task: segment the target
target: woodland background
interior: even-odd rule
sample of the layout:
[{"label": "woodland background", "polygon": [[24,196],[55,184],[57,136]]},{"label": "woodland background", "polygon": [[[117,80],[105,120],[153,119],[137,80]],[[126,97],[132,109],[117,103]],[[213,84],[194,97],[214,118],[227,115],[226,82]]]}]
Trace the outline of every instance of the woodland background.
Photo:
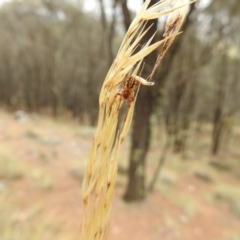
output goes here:
[{"label": "woodland background", "polygon": [[[84,11],[84,1],[50,0],[23,0],[4,3],[0,8],[0,103],[1,107],[0,188],[0,204],[6,213],[0,217],[3,235],[1,239],[32,239],[47,233],[46,238],[59,235],[57,239],[76,239],[77,233],[71,234],[69,229],[81,221],[81,199],[79,191],[87,155],[98,114],[98,98],[100,89],[106,74],[116,54],[122,38],[135,14],[126,4],[132,0],[95,0],[95,8],[91,11]],[[240,2],[236,0],[223,1],[199,0],[197,4],[192,4],[181,34],[169,50],[153,78],[156,84],[154,88],[142,88],[139,94],[131,133],[124,146],[120,157],[118,186],[116,190],[117,201],[115,210],[119,216],[128,213],[129,202],[140,205],[144,210],[140,216],[152,219],[156,210],[164,205],[168,216],[164,218],[161,211],[155,227],[152,231],[150,221],[139,223],[146,234],[144,239],[160,239],[160,235],[167,239],[219,239],[229,240],[240,239],[240,206],[240,193],[239,189],[240,175],[240,126],[239,121],[240,99],[240,54],[239,50],[240,42]],[[42,216],[53,207],[42,204],[35,208],[36,200],[50,194],[55,199],[66,199],[52,215],[57,226],[55,230],[48,226],[48,221]],[[135,239],[128,235],[123,238],[124,223],[131,233],[138,227],[133,224],[141,219],[132,208],[128,224],[115,219],[111,233],[114,239]],[[77,209],[74,223],[63,225],[71,218],[65,206],[71,207],[70,201],[75,201],[72,205]],[[71,188],[75,197],[68,202],[69,194],[57,188],[62,184]],[[161,38],[165,19],[161,19],[154,24],[158,30],[157,38]],[[154,64],[154,57],[145,59],[145,68],[151,70]],[[210,225],[216,221],[215,232],[203,224],[209,220]],[[59,214],[63,211],[63,224],[56,223]],[[30,225],[39,215],[43,223]],[[145,206],[152,200],[153,211]],[[179,210],[180,224],[174,222]],[[184,196],[185,184],[189,195]],[[27,193],[35,196],[26,198]],[[223,219],[220,225],[216,219]],[[6,202],[11,205],[6,208]],[[63,144],[69,144],[68,148]]]}]

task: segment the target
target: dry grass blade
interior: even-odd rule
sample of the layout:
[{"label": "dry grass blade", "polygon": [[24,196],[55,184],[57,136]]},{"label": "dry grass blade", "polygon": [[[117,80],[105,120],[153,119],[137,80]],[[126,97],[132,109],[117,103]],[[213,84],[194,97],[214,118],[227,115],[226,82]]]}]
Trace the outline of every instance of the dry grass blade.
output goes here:
[{"label": "dry grass blade", "polygon": [[[179,34],[179,31],[183,23],[187,13],[189,9],[189,4],[191,4],[197,1],[198,0],[196,0],[189,2],[185,0],[179,0],[172,10],[167,19],[165,27],[165,31],[163,36],[165,41],[158,55],[158,57],[155,64],[151,74],[150,73],[149,79],[151,79],[156,69],[160,63],[164,56],[167,51],[171,45],[175,38],[176,34]],[[167,10],[162,13],[166,14],[170,12],[171,11]]]},{"label": "dry grass blade", "polygon": [[[131,123],[138,91],[141,84],[151,86],[153,84],[137,76],[140,71],[140,68],[143,58],[162,45],[167,45],[166,50],[178,33],[179,26],[174,26],[170,24],[166,29],[166,34],[165,39],[156,43],[151,45],[152,38],[136,53],[136,49],[139,45],[142,38],[148,30],[145,27],[145,21],[150,19],[157,18],[174,10],[170,6],[175,0],[168,0],[162,1],[149,8],[150,0],[146,0],[144,4],[127,31],[115,60],[108,73],[102,87],[99,100],[99,106],[100,104],[98,123],[83,182],[82,189],[82,195],[84,206],[84,216],[80,234],[81,240],[94,240],[107,239],[109,227],[109,217],[114,194],[114,188],[117,172],[117,163],[120,144],[124,139],[130,127]],[[127,102],[128,108],[125,118],[120,129],[118,129],[118,115],[123,102]],[[121,90],[119,92],[119,86],[121,86]]]}]

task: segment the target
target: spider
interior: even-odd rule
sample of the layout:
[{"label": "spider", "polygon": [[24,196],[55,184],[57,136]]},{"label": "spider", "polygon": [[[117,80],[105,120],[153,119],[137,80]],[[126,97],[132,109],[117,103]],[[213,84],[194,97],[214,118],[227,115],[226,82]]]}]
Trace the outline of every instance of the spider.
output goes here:
[{"label": "spider", "polygon": [[[122,87],[121,91],[116,94],[111,104],[110,105],[110,110],[117,97],[120,97],[119,105],[118,106],[117,111],[119,111],[121,104],[122,99],[124,101],[125,99],[128,103],[128,110],[130,109],[131,105],[135,98],[135,93],[138,88],[139,84],[150,86],[154,85],[154,82],[149,82],[142,78],[136,75],[129,76],[131,75],[127,74],[122,82]],[[125,119],[126,121],[126,117],[127,117],[126,115]]]}]

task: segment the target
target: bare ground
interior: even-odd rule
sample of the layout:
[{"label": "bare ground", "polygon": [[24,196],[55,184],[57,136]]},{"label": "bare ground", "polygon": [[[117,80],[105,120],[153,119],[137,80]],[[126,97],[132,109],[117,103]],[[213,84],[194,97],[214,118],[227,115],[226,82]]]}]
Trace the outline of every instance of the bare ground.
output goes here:
[{"label": "bare ground", "polygon": [[[7,113],[1,109],[0,114],[0,213],[0,239],[36,240],[41,239],[74,240],[79,239],[79,226],[82,218],[81,183],[88,154],[91,144],[94,129],[82,126],[75,121],[63,119],[56,121],[49,118],[36,115],[28,115],[20,120],[15,118],[13,113]],[[127,204],[122,199],[126,184],[126,176],[120,175],[117,180],[115,200],[114,201],[109,240],[121,240],[126,239],[139,240],[240,240],[240,193],[239,189],[240,163],[240,149],[238,149],[239,138],[236,133],[231,145],[221,151],[219,158],[213,160],[208,153],[209,145],[207,131],[203,134],[199,133],[198,138],[198,143],[190,142],[191,149],[195,148],[195,151],[189,151],[185,161],[172,153],[168,153],[167,162],[154,191],[148,194],[147,199],[142,203]],[[160,145],[156,135],[149,154],[148,169],[148,174],[150,178],[156,166],[156,162],[161,152]],[[210,160],[225,162],[231,167],[230,171],[219,171],[209,165]],[[121,151],[120,164],[126,167],[129,142],[128,138]],[[206,179],[195,177],[196,173],[206,173]]]}]

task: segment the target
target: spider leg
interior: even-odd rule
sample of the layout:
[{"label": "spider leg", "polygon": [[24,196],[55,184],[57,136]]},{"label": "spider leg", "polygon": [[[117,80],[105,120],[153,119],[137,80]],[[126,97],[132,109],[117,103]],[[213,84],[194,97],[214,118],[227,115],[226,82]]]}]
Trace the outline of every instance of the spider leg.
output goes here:
[{"label": "spider leg", "polygon": [[127,107],[128,107],[126,114],[124,118],[124,123],[126,120],[128,115],[131,105],[134,100],[134,96],[131,94],[128,99],[128,103]]}]

